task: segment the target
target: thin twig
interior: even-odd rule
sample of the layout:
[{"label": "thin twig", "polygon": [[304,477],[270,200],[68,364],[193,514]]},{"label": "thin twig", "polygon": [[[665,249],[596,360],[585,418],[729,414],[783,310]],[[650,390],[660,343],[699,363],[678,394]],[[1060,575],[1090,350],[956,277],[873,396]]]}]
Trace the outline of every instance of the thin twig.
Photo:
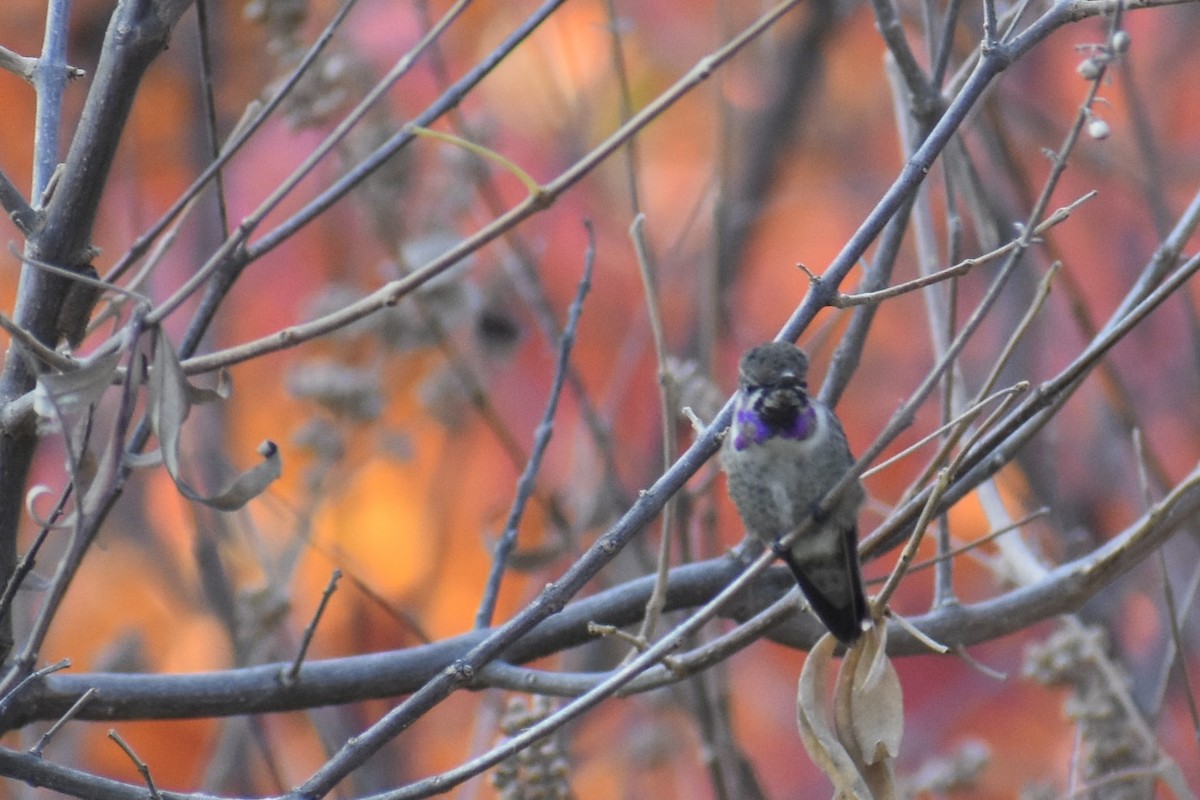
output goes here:
[{"label": "thin twig", "polygon": [[32,233],[38,221],[38,212],[31,207],[20,191],[3,170],[0,170],[0,205],[21,232],[27,236]]},{"label": "thin twig", "polygon": [[935,90],[940,89],[944,79],[953,47],[954,37],[963,0],[950,0],[946,10],[940,39],[937,44],[936,51],[933,55],[933,65],[930,76],[930,84]]},{"label": "thin twig", "polygon": [[14,247],[10,246],[10,252],[27,265],[33,266],[42,271],[84,285],[101,292],[109,291],[124,295],[133,300],[148,305],[152,302],[148,297],[130,289],[112,284],[103,279],[93,277],[76,269],[71,269],[39,259],[27,253],[18,253]]},{"label": "thin twig", "polygon": [[[798,4],[801,0],[784,0],[723,46],[698,62],[690,71],[606,139],[552,181],[542,187],[542,191],[516,205],[476,233],[408,275],[381,288],[370,295],[335,312],[304,324],[289,327],[270,335],[201,357],[191,358],[183,362],[184,372],[189,375],[231,365],[268,353],[290,348],[338,329],[379,309],[393,305],[401,298],[451,267],[463,258],[509,230],[520,222],[552,205],[555,199],[591,172],[630,138],[706,79],[719,67]],[[247,258],[260,255],[278,244],[306,222],[311,211],[302,210],[292,222],[283,224],[248,251]],[[351,188],[339,185],[330,188],[331,196],[314,200],[321,210]],[[412,124],[426,124],[423,117]],[[363,166],[376,161],[373,156]],[[383,150],[389,157],[393,150]]]},{"label": "thin twig", "polygon": [[[897,623],[900,628],[908,633],[925,650],[943,655],[950,652],[950,648],[932,638],[905,617],[888,608],[883,611],[885,617]],[[890,629],[887,634],[892,635]]]},{"label": "thin twig", "polygon": [[912,51],[902,24],[898,10],[892,0],[872,0],[871,4],[876,20],[876,26],[888,47],[888,53],[903,78],[916,115],[919,119],[930,115],[928,110],[934,106],[933,99],[934,90]]},{"label": "thin twig", "polygon": [[48,518],[49,525],[42,526],[28,549],[19,560],[14,571],[0,596],[0,616],[7,614],[18,590],[26,577],[31,573],[36,564],[37,556],[56,522],[61,515],[72,493],[73,484],[67,486],[60,495]]},{"label": "thin twig", "polygon": [[[375,800],[414,800],[442,793],[529,746],[596,705],[624,686],[676,648],[685,639],[716,615],[718,610],[773,561],[774,553],[768,550],[763,552],[749,567],[720,591],[716,596],[682,623],[610,676],[548,717],[534,724],[468,763],[397,790],[376,796]],[[301,798],[311,790],[303,786],[292,795]]]},{"label": "thin twig", "polygon": [[873,617],[879,618],[911,562],[921,541],[930,521],[933,517],[939,501],[949,482],[948,470],[943,469],[939,473],[921,516],[918,520],[906,546],[884,585],[879,592],[871,601]]},{"label": "thin twig", "polygon": [[462,148],[478,158],[495,163],[512,175],[524,186],[530,195],[535,195],[540,191],[540,187],[536,180],[515,162],[496,151],[456,135],[443,132],[421,126],[411,126],[411,131],[418,136],[431,139]]},{"label": "thin twig", "polygon": [[984,33],[982,47],[985,51],[996,47],[1000,44],[997,32],[998,28],[995,0],[983,0],[983,29]]},{"label": "thin twig", "polygon": [[133,749],[129,746],[115,729],[109,729],[107,736],[122,749],[140,773],[150,793],[152,800],[163,800],[153,781],[148,765],[137,756]]},{"label": "thin twig", "polygon": [[317,626],[323,614],[332,595],[336,590],[337,584],[342,576],[342,570],[334,569],[322,593],[320,600],[311,620],[304,630],[300,646],[296,656],[289,668],[281,674],[281,680],[284,686],[289,686],[294,684],[298,678],[301,667],[314,637]]},{"label": "thin twig", "polygon": [[50,728],[46,730],[35,745],[27,751],[31,754],[40,758],[51,740],[62,727],[76,716],[99,691],[94,687],[90,687],[76,701]]},{"label": "thin twig", "polygon": [[[1028,382],[1022,382],[999,391],[967,408],[958,416],[926,434],[918,440],[894,455],[864,471],[862,477],[867,478],[884,470],[934,441],[940,439],[945,432],[975,419],[987,405],[996,400],[1000,400],[1002,409],[1014,398],[1029,390]],[[945,455],[939,451],[938,456],[930,460],[932,464],[939,464]],[[922,485],[928,478],[927,474],[917,485]]]},{"label": "thin twig", "polygon": [[[669,467],[677,448],[676,419],[673,411],[677,404],[668,370],[668,354],[651,254],[646,241],[644,229],[645,215],[638,212],[629,228],[641,279],[654,348],[658,381],[658,393],[662,439],[663,470]],[[651,639],[659,622],[664,604],[670,564],[670,548],[677,498],[674,494],[665,503],[661,512],[659,548],[656,560],[656,583],[647,605],[638,637],[644,641]]]},{"label": "thin twig", "polygon": [[1018,530],[1033,521],[1045,517],[1049,514],[1049,508],[1041,508],[1009,524],[988,533],[968,543],[939,554],[931,558],[912,563],[906,571],[910,574],[931,567],[944,560],[949,560],[978,548],[1005,534]]},{"label": "thin twig", "polygon": [[990,391],[999,379],[1001,373],[1008,363],[1018,344],[1030,327],[1043,306],[1050,293],[1051,285],[1062,269],[1062,261],[1054,261],[1039,282],[1035,294],[1022,318],[1015,327],[1005,344],[987,376],[978,390],[980,395]]},{"label": "thin twig", "polygon": [[[614,696],[625,697],[678,684],[681,680],[701,674],[758,641],[800,609],[801,598],[797,591],[789,591],[746,622],[690,651],[663,657],[661,664],[650,667],[617,691]],[[487,665],[479,679],[479,684],[484,686],[563,697],[578,697],[594,689],[603,681],[613,676],[616,672],[570,673],[516,666],[500,661]],[[616,627],[591,623],[587,629],[601,635],[616,635],[640,652],[645,651],[650,644]]]},{"label": "thin twig", "polygon": [[[631,655],[643,652],[649,647],[648,639],[638,634],[634,634],[612,625],[604,625],[596,623],[589,623],[588,632],[598,637],[606,637],[623,643],[631,647]],[[662,660],[662,665],[672,670],[673,656],[663,655]]]},{"label": "thin twig", "polygon": [[[39,66],[39,60],[33,57],[23,56],[5,47],[0,44],[0,69],[16,75],[32,85],[34,84],[34,77]],[[86,76],[86,70],[66,64],[65,68],[67,80],[74,80]]]},{"label": "thin twig", "polygon": [[0,717],[4,713],[10,703],[21,691],[34,682],[50,674],[71,667],[70,659],[65,658],[53,664],[35,671],[26,676],[0,698]]},{"label": "thin twig", "polygon": [[495,546],[492,565],[475,619],[476,628],[485,628],[491,625],[502,579],[508,564],[508,559],[516,545],[519,524],[528,501],[536,486],[536,477],[553,433],[554,421],[579,323],[585,298],[590,289],[596,250],[594,227],[585,221],[588,238],[588,245],[585,253],[583,274],[578,285],[575,297],[570,306],[560,342],[555,372],[543,416],[536,431],[533,450],[517,483],[516,494],[502,534]]},{"label": "thin twig", "polygon": [[1025,247],[1044,232],[1066,220],[1078,206],[1096,196],[1099,192],[1092,190],[1066,206],[1059,208],[1048,218],[1036,227],[1032,237],[1019,237],[996,249],[982,255],[965,259],[951,267],[888,288],[880,291],[856,294],[839,294],[831,305],[841,308],[877,303],[956,277],[961,277],[975,267],[989,262],[1008,254],[1020,247]]},{"label": "thin twig", "polygon": [[[622,24],[614,0],[606,0],[605,4],[608,26],[611,61],[617,87],[621,123],[625,123],[634,115],[634,109],[622,34]],[[625,173],[630,199],[630,206],[635,216],[643,212],[639,196],[637,142],[636,138],[631,137],[623,148]]]},{"label": "thin twig", "polygon": [[[1187,652],[1183,650],[1173,636],[1168,642],[1161,657],[1162,665],[1162,670],[1156,682],[1156,688],[1152,695],[1154,701],[1151,707],[1150,716],[1157,718],[1168,691],[1171,674],[1180,662],[1178,653]],[[1186,608],[1191,608],[1197,594],[1200,590],[1200,564],[1197,564],[1183,593],[1179,607]],[[1193,735],[1200,743],[1200,729],[1194,728]]]},{"label": "thin twig", "polygon": [[[1178,606],[1176,602],[1164,551],[1160,548],[1158,552],[1158,561],[1163,583],[1163,592],[1166,608],[1168,625],[1176,653],[1186,653],[1181,625],[1181,619]],[[1200,744],[1200,714],[1194,689],[1183,660],[1178,660],[1182,686],[1193,728],[1193,736]]]},{"label": "thin twig", "polygon": [[[211,33],[208,16],[208,0],[196,0],[200,64],[199,75],[204,102],[203,106],[205,126],[208,134],[210,149],[209,154],[215,162],[221,158],[221,148],[217,121],[213,74],[214,61],[211,44]],[[213,180],[220,228],[222,239],[229,238],[229,221],[224,179],[222,172],[218,167],[213,176]]]},{"label": "thin twig", "polygon": [[969,654],[965,647],[959,645],[953,648],[953,652],[962,660],[977,671],[996,681],[1005,681],[1008,677],[1006,673],[988,666],[979,661]]},{"label": "thin twig", "polygon": [[[1160,547],[1157,551],[1157,560],[1162,580],[1162,584],[1168,627],[1175,654],[1186,653],[1181,626],[1181,620],[1165,552]],[[1144,437],[1140,428],[1133,430],[1132,437],[1138,471],[1138,477],[1144,506],[1149,506],[1152,501]],[[1200,744],[1200,713],[1191,681],[1186,668],[1179,670],[1185,698],[1193,727],[1193,735]]]},{"label": "thin twig", "polygon": [[69,372],[79,368],[79,362],[45,345],[28,332],[5,315],[0,314],[0,328],[7,332],[15,343],[26,351],[31,358],[62,372]]},{"label": "thin twig", "polygon": [[250,105],[255,111],[249,118],[244,117],[223,147],[219,156],[210,163],[164,214],[130,246],[106,278],[113,281],[142,257],[160,235],[178,216],[192,205],[194,200],[225,165],[249,140],[291,93],[328,45],[358,0],[344,0],[321,33],[289,74],[285,82],[264,105],[256,101]]}]

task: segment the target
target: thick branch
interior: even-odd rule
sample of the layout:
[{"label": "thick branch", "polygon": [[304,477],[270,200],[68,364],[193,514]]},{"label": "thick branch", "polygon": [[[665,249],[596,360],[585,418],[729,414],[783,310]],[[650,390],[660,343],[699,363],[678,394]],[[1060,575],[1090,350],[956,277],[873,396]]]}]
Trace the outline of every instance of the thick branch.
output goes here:
[{"label": "thick branch", "polygon": [[[300,680],[288,685],[279,679],[285,664],[271,664],[220,672],[180,675],[56,674],[11,700],[4,720],[6,729],[59,717],[90,687],[99,692],[79,714],[80,719],[157,719],[223,716],[291,710],[406,694],[416,690],[495,632],[483,629],[439,642],[403,650],[307,663]],[[966,646],[1002,637],[1058,614],[1072,612],[1164,543],[1180,524],[1200,508],[1199,470],[1133,525],[1093,553],[1049,571],[1041,581],[976,604],[945,606],[909,621],[942,644]],[[638,622],[656,579],[652,574],[575,603],[543,622],[501,654],[505,662],[523,663],[591,641],[589,622],[620,626]],[[665,604],[668,610],[693,608],[707,602],[740,573],[743,567],[735,558],[727,557],[673,569]],[[736,619],[749,618],[790,588],[790,578],[779,569],[725,611]],[[797,615],[771,631],[772,639],[800,648],[810,648],[824,631],[807,615]],[[896,625],[888,633],[889,653],[895,656],[928,654],[924,644]]]},{"label": "thick branch", "polygon": [[[27,241],[27,254],[34,260],[77,269],[87,267],[92,255],[91,235],[101,195],[141,79],[150,63],[165,48],[171,29],[188,4],[188,0],[126,0],[119,4],[110,22],[93,84],[61,175],[46,206],[42,224]],[[15,569],[17,531],[23,508],[24,490],[38,437],[31,423],[0,438],[0,584],[5,584]],[[54,347],[61,331],[59,316],[71,281],[27,264],[22,268],[13,320],[39,341]],[[18,350],[10,346],[0,381],[0,407],[13,401],[33,388],[34,376]],[[12,645],[11,623],[7,615],[0,622],[0,661],[6,660]],[[77,310],[83,316],[90,315],[90,307]]]}]

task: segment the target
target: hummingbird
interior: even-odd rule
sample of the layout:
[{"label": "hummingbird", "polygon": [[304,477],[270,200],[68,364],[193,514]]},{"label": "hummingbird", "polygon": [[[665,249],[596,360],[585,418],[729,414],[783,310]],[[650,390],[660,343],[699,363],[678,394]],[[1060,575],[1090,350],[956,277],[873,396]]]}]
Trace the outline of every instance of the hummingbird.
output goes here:
[{"label": "hummingbird", "polygon": [[[857,515],[866,495],[857,480],[843,491],[828,514],[818,513],[818,503],[854,463],[843,428],[830,408],[807,394],[807,357],[798,347],[786,342],[772,342],[752,348],[741,358],[733,421],[724,439],[722,458],[731,497],[750,535],[773,547],[792,572],[813,612],[836,638],[849,646],[862,634],[868,613],[857,552]],[[779,539],[800,527],[811,516],[816,518],[809,531],[784,548]]]}]

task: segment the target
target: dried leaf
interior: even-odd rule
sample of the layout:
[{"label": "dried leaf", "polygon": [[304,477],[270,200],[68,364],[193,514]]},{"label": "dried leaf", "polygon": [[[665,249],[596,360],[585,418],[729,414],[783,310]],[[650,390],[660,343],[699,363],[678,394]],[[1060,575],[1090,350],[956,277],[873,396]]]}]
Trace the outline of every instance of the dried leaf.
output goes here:
[{"label": "dried leaf", "polygon": [[903,708],[899,679],[886,655],[886,626],[876,625],[848,651],[840,669],[835,694],[835,726],[839,742],[844,746],[875,800],[891,800],[897,793],[892,759],[898,753],[903,725]]},{"label": "dried leaf", "polygon": [[39,484],[30,488],[26,494],[25,503],[27,512],[39,527],[54,529],[68,529],[74,524],[75,512],[53,523],[47,518],[43,517],[36,511],[35,506],[39,498],[48,495],[54,496],[54,492],[47,485]]},{"label": "dried leaf", "polygon": [[210,497],[203,496],[182,479],[179,455],[179,445],[182,427],[192,405],[221,398],[228,395],[228,381],[223,377],[216,389],[206,389],[190,384],[185,377],[171,343],[163,331],[159,330],[156,339],[152,368],[148,386],[150,416],[152,427],[159,441],[162,461],[180,492],[188,498],[220,510],[236,510],[261,493],[281,474],[282,466],[278,448],[267,439],[257,450],[264,460],[254,467],[240,474],[228,485]]},{"label": "dried leaf", "polygon": [[863,638],[860,657],[855,661],[850,690],[850,732],[865,764],[873,765],[898,756],[904,724],[902,690],[898,675],[886,653],[886,625],[877,625]]},{"label": "dried leaf", "polygon": [[113,379],[122,356],[122,351],[118,349],[82,364],[78,369],[68,372],[57,373],[49,372],[39,375],[34,395],[34,408],[39,417],[59,421],[59,415],[67,416],[86,409],[98,401],[106,389],[113,384]]},{"label": "dried leaf", "polygon": [[813,761],[833,782],[835,789],[835,798],[856,798],[860,800],[871,800],[872,795],[855,765],[854,760],[839,740],[827,718],[823,698],[830,663],[837,641],[830,635],[825,635],[810,652],[800,675],[797,700],[797,716],[799,732],[806,750]]}]

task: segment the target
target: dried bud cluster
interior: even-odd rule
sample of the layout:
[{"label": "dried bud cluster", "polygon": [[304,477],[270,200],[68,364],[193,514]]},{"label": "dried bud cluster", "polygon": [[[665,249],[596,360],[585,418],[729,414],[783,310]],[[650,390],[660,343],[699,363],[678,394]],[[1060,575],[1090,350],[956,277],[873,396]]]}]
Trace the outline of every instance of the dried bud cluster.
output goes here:
[{"label": "dried bud cluster", "polygon": [[[551,736],[537,742],[501,763],[493,772],[491,780],[501,800],[569,800],[572,796],[569,781],[570,766],[563,752],[558,737]],[[528,702],[519,696],[511,699],[500,724],[505,737],[511,738],[550,715],[554,710],[552,701],[542,696],[535,696]]]}]

